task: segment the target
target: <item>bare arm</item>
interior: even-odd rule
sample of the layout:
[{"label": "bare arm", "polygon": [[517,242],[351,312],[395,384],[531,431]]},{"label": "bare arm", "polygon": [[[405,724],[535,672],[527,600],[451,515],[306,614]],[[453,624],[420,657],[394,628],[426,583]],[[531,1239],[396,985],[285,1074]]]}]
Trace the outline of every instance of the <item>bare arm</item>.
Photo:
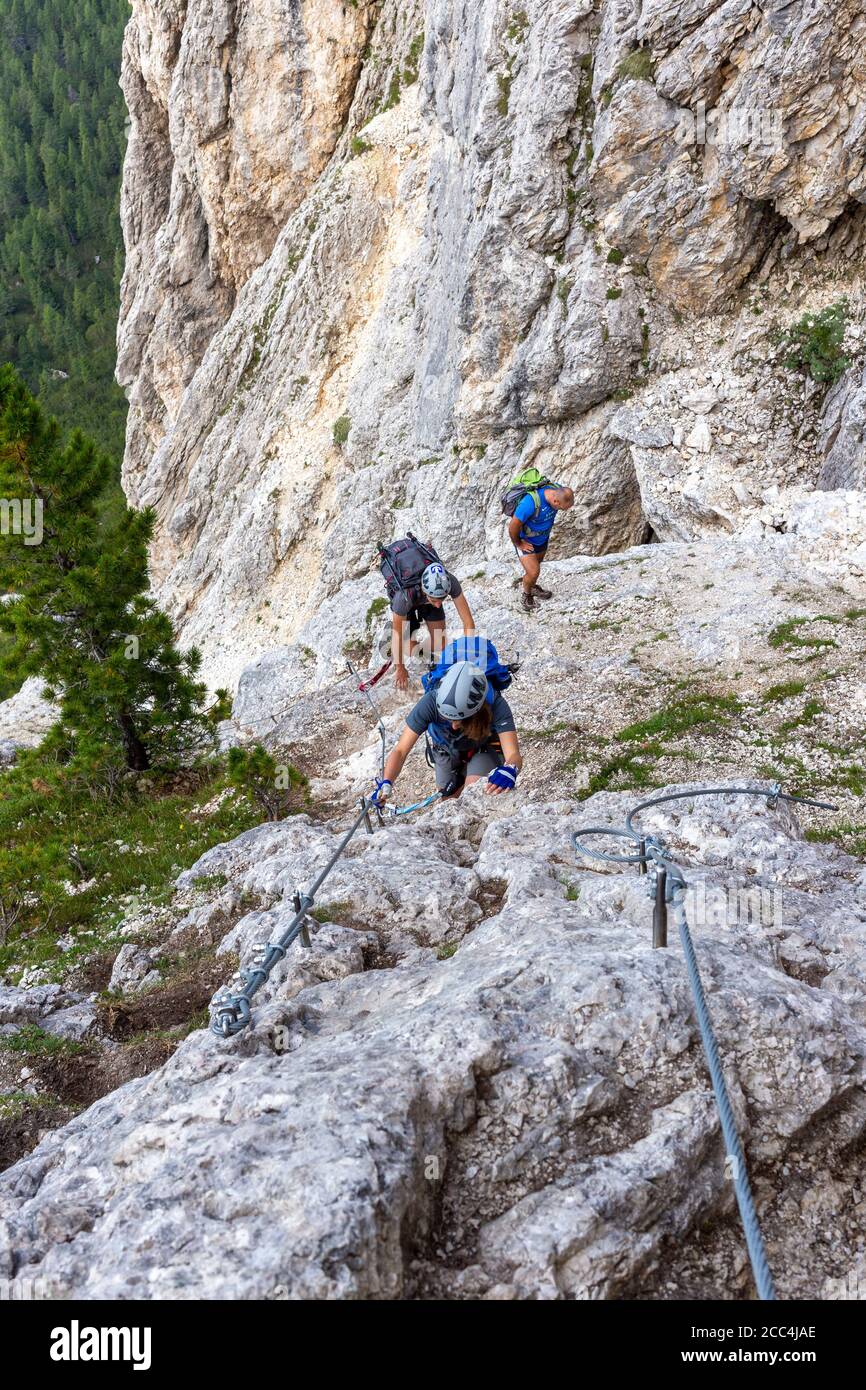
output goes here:
[{"label": "bare arm", "polygon": [[384,779],[394,784],[402,769],[406,759],[420,736],[407,726],[403,731],[397,743],[385,762],[384,773]]},{"label": "bare arm", "polygon": [[399,690],[405,690],[408,685],[408,673],[405,662],[404,645],[405,628],[408,620],[396,614],[392,614],[392,659],[394,663],[396,684]]},{"label": "bare arm", "polygon": [[[506,731],[499,734],[499,738],[506,764],[513,766],[519,771],[524,762],[520,753],[517,735],[515,731]],[[491,785],[489,781],[485,789],[488,794],[497,795],[502,793],[507,788]]]},{"label": "bare arm", "polygon": [[533,550],[530,542],[521,540],[522,522],[516,517],[512,517],[508,524],[508,533],[511,540],[516,548],[524,553],[529,553]]},{"label": "bare arm", "polygon": [[461,621],[465,635],[472,635],[475,631],[475,625],[472,613],[464,594],[462,594],[454,600],[455,609]]},{"label": "bare arm", "polygon": [[499,736],[506,763],[514,766],[519,770],[523,765],[523,760],[520,752],[517,734],[513,731],[504,731]]}]

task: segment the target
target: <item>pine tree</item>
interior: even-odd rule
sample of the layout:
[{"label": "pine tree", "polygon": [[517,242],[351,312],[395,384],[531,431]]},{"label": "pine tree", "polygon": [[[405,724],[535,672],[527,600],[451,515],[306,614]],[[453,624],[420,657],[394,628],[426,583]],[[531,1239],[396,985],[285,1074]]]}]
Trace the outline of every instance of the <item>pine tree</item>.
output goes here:
[{"label": "pine tree", "polygon": [[[77,430],[64,443],[57,421],[47,416],[10,366],[0,368],[0,498],[32,503],[26,527],[4,525],[0,537],[0,585],[18,596],[0,608],[0,629],[14,638],[5,662],[21,675],[40,674],[61,712],[53,743],[75,766],[84,770],[124,767],[136,771],[173,764],[187,749],[213,747],[213,721],[204,706],[206,688],[195,679],[200,663],[199,653],[177,651],[168,619],[147,596],[147,547],[153,531],[153,512],[114,507],[107,519],[102,503],[112,464]],[[42,538],[34,544],[41,509]]]},{"label": "pine tree", "polygon": [[[16,303],[0,322],[0,362],[9,359],[65,427],[80,426],[115,457],[115,477],[122,452],[127,401],[113,377],[119,277],[116,270],[121,243],[117,194],[125,143],[125,111],[118,83],[123,27],[128,16],[128,0],[97,0],[75,7],[62,0],[4,0],[0,5],[0,276]],[[76,316],[71,297],[76,284],[94,292],[86,321]],[[46,321],[41,311],[45,298],[58,310],[59,318]]]}]

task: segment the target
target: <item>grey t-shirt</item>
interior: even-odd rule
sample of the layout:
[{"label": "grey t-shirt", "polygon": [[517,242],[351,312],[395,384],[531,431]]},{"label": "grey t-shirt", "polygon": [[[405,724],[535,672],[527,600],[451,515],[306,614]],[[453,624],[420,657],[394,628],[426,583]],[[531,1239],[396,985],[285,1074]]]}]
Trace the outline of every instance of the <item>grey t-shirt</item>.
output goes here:
[{"label": "grey t-shirt", "polygon": [[[460,731],[453,729],[450,721],[440,719],[437,712],[435,690],[431,690],[422,697],[407,715],[406,724],[413,732],[420,734],[429,730],[433,742],[445,746],[450,752],[462,754],[478,747]],[[500,693],[496,691],[492,709],[491,738],[498,733],[515,731],[515,723],[512,711],[508,703]]]},{"label": "grey t-shirt", "polygon": [[[391,601],[391,611],[395,616],[406,617],[414,610],[406,593],[399,591]],[[448,597],[453,601],[462,595],[462,586],[454,574],[446,570],[446,574],[451,586]],[[416,606],[420,608],[428,607],[427,598],[423,595]]]}]

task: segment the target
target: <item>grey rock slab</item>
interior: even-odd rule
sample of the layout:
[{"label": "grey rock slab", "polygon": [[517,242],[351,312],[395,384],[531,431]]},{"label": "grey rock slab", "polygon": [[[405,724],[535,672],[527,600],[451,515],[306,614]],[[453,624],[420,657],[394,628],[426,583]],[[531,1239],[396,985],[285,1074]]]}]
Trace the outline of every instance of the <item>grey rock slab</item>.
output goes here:
[{"label": "grey rock slab", "polygon": [[[158,1072],[128,1084],[52,1134],[0,1180],[4,1260],[9,1273],[44,1276],[54,1296],[398,1298],[411,1287],[403,1252],[408,1233],[418,1248],[432,1237],[439,1182],[474,1167],[450,1240],[461,1250],[467,1223],[480,1234],[463,1259],[483,1286],[514,1286],[522,1298],[628,1296],[659,1258],[661,1236],[684,1241],[698,1220],[732,1210],[682,958],[677,947],[652,951],[645,886],[633,872],[585,864],[571,849],[569,832],[583,823],[619,824],[628,799],[605,792],[581,807],[471,800],[435,811],[424,826],[382,832],[357,844],[339,895],[356,884],[352,926],[326,922],[314,935],[311,953],[296,948],[255,1008],[253,1030],[226,1044],[204,1032],[191,1036]],[[862,1090],[866,1059],[863,1019],[841,994],[793,979],[755,924],[695,923],[696,942],[736,1111],[749,1151],[772,1163],[830,1107],[847,1105]],[[844,855],[803,841],[792,813],[735,796],[649,811],[641,823],[665,835],[673,852],[719,885],[760,862],[763,880],[804,894],[790,914],[785,939],[797,932],[821,954],[842,950],[839,923],[861,940],[863,895],[861,867]],[[424,882],[406,877],[406,903],[449,918],[474,883],[506,882],[506,896],[481,921],[471,912],[455,954],[441,961],[422,951],[393,969],[361,969],[367,937],[402,912],[382,891],[413,857]],[[284,876],[312,854],[321,860],[334,835],[294,821],[248,833],[222,849],[222,869],[238,888],[264,867],[282,905],[241,920],[226,945],[269,936],[285,917]]]}]

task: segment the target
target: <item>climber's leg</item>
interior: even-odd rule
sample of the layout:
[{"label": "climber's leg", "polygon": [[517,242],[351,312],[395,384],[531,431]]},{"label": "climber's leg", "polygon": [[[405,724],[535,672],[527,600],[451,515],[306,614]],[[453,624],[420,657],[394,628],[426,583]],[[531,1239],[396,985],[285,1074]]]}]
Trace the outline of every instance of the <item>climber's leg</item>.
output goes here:
[{"label": "climber's leg", "polygon": [[521,606],[528,611],[534,609],[534,600],[533,593],[539,577],[541,564],[546,551],[546,546],[528,553],[518,552],[519,558],[524,571],[521,592]]},{"label": "climber's leg", "polygon": [[448,792],[448,796],[458,797],[463,789],[466,768],[463,760],[441,745],[431,743],[431,753],[435,775],[437,790],[444,793],[449,786],[456,780],[457,784],[456,788]]},{"label": "climber's leg", "polygon": [[503,765],[505,760],[501,747],[496,743],[478,751],[470,758],[466,768],[466,786],[472,785],[483,778],[487,778],[495,768]]},{"label": "climber's leg", "polygon": [[528,553],[520,553],[520,560],[524,570],[522,585],[524,592],[529,593],[539,578],[541,562],[545,551]]},{"label": "climber's leg", "polygon": [[445,644],[446,628],[446,623],[444,619],[428,619],[427,624],[431,645],[431,657],[434,663],[438,662]]},{"label": "climber's leg", "polygon": [[446,622],[441,616],[441,609],[436,609],[429,605],[422,605],[413,612],[413,620],[410,627],[411,638],[409,649],[410,655],[414,654],[424,644],[417,638],[417,633],[422,623],[426,623],[429,636],[430,655],[433,661],[437,660],[445,644]]}]

